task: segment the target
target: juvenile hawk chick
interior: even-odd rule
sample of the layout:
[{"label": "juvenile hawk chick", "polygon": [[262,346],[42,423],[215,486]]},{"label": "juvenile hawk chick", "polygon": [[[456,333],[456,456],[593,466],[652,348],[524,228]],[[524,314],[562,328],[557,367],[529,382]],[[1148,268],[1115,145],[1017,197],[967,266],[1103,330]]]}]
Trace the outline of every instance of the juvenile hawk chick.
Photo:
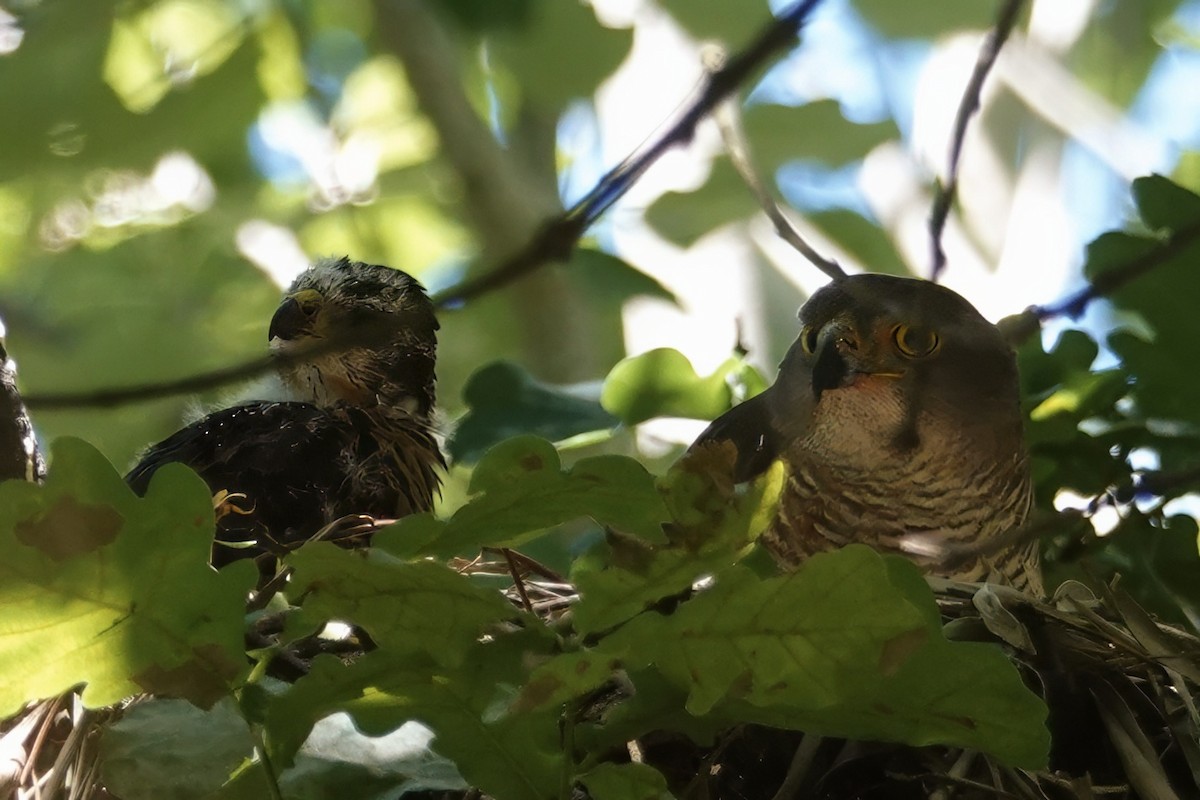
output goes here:
[{"label": "juvenile hawk chick", "polygon": [[952,545],[983,541],[1022,525],[1031,507],[1032,488],[1019,406],[1019,386],[1014,354],[997,329],[955,292],[927,281],[866,273],[837,279],[813,295],[800,311],[801,331],[783,360],[775,385],[714,421],[695,443],[729,440],[737,447],[736,480],[744,481],[765,470],[778,457],[786,463],[788,478],[777,516],[762,540],[778,559],[791,566],[816,552],[860,541],[883,551],[904,552],[929,572],[961,580],[997,582],[1040,594],[1043,589],[1036,541],[977,557],[946,575],[935,562],[900,546],[902,541]]},{"label": "juvenile hawk chick", "polygon": [[227,492],[218,523],[218,542],[254,542],[251,548],[216,545],[212,558],[215,566],[266,550],[277,553],[292,549],[331,522],[353,513],[385,518],[430,510],[445,463],[433,434],[431,417],[435,399],[436,320],[431,303],[420,284],[402,271],[343,259],[320,260],[295,280],[271,320],[268,337],[272,355],[289,357],[277,369],[286,399],[248,402],[211,413],[150,448],[125,479],[137,493],[143,494],[153,473],[166,462],[181,462],[198,472],[215,494]]}]

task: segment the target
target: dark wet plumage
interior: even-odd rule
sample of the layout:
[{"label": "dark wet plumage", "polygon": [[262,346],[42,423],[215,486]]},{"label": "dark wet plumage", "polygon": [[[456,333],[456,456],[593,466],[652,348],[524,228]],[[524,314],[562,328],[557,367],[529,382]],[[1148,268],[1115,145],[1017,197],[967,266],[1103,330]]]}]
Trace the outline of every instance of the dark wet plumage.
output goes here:
[{"label": "dark wet plumage", "polygon": [[341,341],[345,346],[279,365],[279,378],[289,399],[252,401],[213,412],[150,448],[125,478],[136,492],[144,493],[154,472],[165,463],[180,462],[197,471],[218,498],[218,542],[255,542],[253,549],[215,545],[213,559],[217,566],[246,555],[290,550],[333,522],[352,513],[387,519],[431,509],[444,464],[433,430],[437,322],[429,299],[418,282],[399,270],[341,259],[320,261],[295,280],[270,323],[271,353],[284,356]]}]

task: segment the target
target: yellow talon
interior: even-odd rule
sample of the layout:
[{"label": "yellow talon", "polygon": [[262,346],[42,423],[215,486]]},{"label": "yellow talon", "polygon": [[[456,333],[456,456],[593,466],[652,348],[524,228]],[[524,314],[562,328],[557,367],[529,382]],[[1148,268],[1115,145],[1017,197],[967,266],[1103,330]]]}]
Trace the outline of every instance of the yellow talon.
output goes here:
[{"label": "yellow talon", "polygon": [[232,493],[224,489],[215,493],[212,499],[215,514],[218,521],[231,514],[246,516],[254,513],[254,507],[251,503],[247,508],[236,501],[249,501],[249,497],[243,493]]}]

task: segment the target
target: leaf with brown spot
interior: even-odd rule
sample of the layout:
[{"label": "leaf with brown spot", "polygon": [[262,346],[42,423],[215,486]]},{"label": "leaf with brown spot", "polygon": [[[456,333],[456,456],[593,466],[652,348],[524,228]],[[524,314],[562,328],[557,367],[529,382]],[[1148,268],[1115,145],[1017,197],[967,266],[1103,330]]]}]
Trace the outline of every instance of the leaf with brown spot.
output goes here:
[{"label": "leaf with brown spot", "polygon": [[147,693],[171,697],[186,697],[197,706],[207,710],[222,698],[228,696],[230,683],[242,670],[241,660],[234,660],[224,648],[214,644],[193,647],[193,658],[168,669],[154,663],[131,678]]},{"label": "leaf with brown spot", "polygon": [[85,504],[68,495],[57,498],[47,510],[33,518],[18,522],[14,529],[15,536],[21,543],[41,550],[52,558],[59,561],[88,552],[112,542],[121,528],[123,521],[121,515],[111,506]]},{"label": "leaf with brown spot", "polygon": [[[218,573],[207,564],[214,527],[210,492],[198,475],[179,465],[168,465],[156,474],[144,499],[136,497],[102,455],[81,440],[65,439],[54,442],[51,470],[44,486],[18,481],[0,484],[0,594],[4,623],[0,630],[0,717],[7,716],[31,700],[55,695],[83,683],[82,700],[89,707],[107,706],[165,681],[176,694],[199,704],[209,704],[245,671],[243,641],[245,591],[254,583],[254,569],[250,563],[234,564]],[[106,544],[97,541],[117,529]]]},{"label": "leaf with brown spot", "polygon": [[881,674],[888,676],[895,674],[902,665],[922,646],[928,641],[930,635],[928,629],[922,628],[902,633],[884,643],[880,655],[878,667]]}]

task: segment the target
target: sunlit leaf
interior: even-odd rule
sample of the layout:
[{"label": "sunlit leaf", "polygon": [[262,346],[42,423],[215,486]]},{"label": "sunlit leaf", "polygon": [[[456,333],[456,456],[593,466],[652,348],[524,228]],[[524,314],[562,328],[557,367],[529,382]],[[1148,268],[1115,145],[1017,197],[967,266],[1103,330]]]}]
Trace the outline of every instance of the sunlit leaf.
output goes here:
[{"label": "sunlit leaf", "polygon": [[[244,592],[252,583],[252,567],[244,562],[217,573],[207,564],[214,526],[210,493],[194,472],[171,464],[155,475],[145,499],[136,498],[101,455],[79,440],[63,439],[52,447],[53,465],[45,487],[15,480],[0,484],[0,532],[7,555],[0,567],[0,599],[7,617],[0,638],[0,715],[9,715],[30,699],[52,696],[83,682],[83,702],[92,707],[107,705],[138,692],[160,692],[186,698],[206,707],[228,693],[238,675],[244,672],[242,634]],[[49,525],[53,520],[63,525],[55,531]]]},{"label": "sunlit leaf", "polygon": [[740,380],[752,387],[750,395],[762,390],[761,377],[740,358],[730,358],[710,376],[699,377],[685,355],[673,349],[660,348],[626,359],[615,366],[606,379],[601,395],[601,405],[627,425],[634,425],[657,416],[672,416],[711,420],[728,409],[733,402],[733,383]]},{"label": "sunlit leaf", "polygon": [[[486,627],[516,617],[515,609],[497,592],[473,585],[469,578],[433,561],[403,562],[377,550],[364,555],[346,552],[329,543],[314,543],[298,550],[288,558],[295,571],[291,587],[302,598],[304,619],[318,624],[330,619],[348,620],[364,627],[375,641],[402,650],[422,651],[439,664],[456,665]],[[438,616],[428,613],[436,607]]]}]

